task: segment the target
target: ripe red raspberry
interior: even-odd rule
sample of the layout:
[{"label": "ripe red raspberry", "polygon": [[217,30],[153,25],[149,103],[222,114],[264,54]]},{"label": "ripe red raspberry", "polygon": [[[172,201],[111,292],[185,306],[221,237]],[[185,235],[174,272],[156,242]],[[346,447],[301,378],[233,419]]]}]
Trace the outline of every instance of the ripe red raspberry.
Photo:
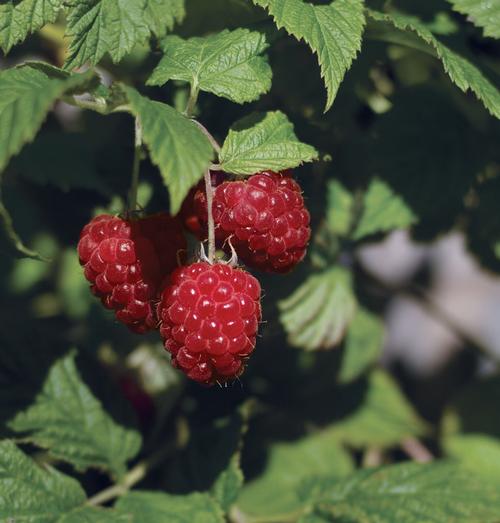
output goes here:
[{"label": "ripe red raspberry", "polygon": [[100,298],[104,306],[115,311],[116,318],[127,325],[134,332],[143,333],[156,327],[157,323],[153,302],[157,297],[162,280],[177,266],[177,252],[186,248],[186,244],[179,221],[162,212],[143,219],[124,219],[115,216],[101,215],[94,218],[82,230],[78,247],[80,262],[84,267],[84,275],[91,284],[91,291]]},{"label": "ripe red raspberry", "polygon": [[238,377],[244,370],[245,363],[255,346],[258,324],[261,318],[260,295],[261,291],[259,282],[246,271],[220,263],[212,265],[206,262],[199,262],[188,266],[178,268],[172,275],[170,285],[163,291],[158,310],[158,316],[160,320],[160,332],[164,340],[165,348],[171,353],[173,365],[183,371],[190,378],[200,383],[207,384],[221,383]]},{"label": "ripe red raspberry", "polygon": [[[305,207],[300,186],[292,177],[292,172],[288,170],[279,173],[266,171],[251,176],[243,181],[224,182],[215,189],[213,208],[217,242],[221,245],[229,239],[240,259],[248,266],[268,272],[286,273],[304,258],[311,233],[309,213]],[[193,201],[201,223],[207,223],[206,198],[202,191],[198,191]]]}]

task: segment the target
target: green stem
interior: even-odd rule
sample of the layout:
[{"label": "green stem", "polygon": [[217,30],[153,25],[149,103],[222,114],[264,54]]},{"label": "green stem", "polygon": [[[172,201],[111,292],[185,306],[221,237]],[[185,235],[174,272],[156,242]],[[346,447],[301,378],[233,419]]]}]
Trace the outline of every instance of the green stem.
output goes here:
[{"label": "green stem", "polygon": [[2,220],[5,233],[10,242],[17,251],[27,257],[33,259],[46,262],[51,261],[37,252],[28,248],[24,243],[14,228],[12,217],[4,204],[0,200],[0,216]]},{"label": "green stem", "polygon": [[137,117],[135,120],[135,134],[134,155],[132,171],[132,175],[131,186],[129,192],[129,210],[133,212],[137,207],[137,197],[139,180],[140,164],[141,160],[142,140],[142,128],[140,122]]},{"label": "green stem", "polygon": [[127,473],[124,477],[121,482],[103,490],[87,500],[86,504],[94,506],[101,505],[109,501],[125,494],[135,485],[145,478],[149,472],[158,466],[178,448],[177,442],[173,442],[171,445],[167,445],[158,452],[141,461],[131,469]]},{"label": "green stem", "polygon": [[198,98],[199,92],[199,88],[196,82],[194,82],[191,86],[191,88],[189,97],[185,111],[185,115],[189,118],[191,118],[193,114],[196,103]]}]

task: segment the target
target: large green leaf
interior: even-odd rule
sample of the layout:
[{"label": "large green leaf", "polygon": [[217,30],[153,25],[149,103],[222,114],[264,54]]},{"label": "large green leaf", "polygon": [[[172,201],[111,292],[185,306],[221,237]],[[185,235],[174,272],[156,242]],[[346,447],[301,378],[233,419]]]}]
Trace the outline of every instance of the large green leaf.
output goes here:
[{"label": "large green leaf", "polygon": [[399,195],[395,194],[388,184],[381,180],[374,178],[370,184],[364,197],[363,206],[363,210],[359,221],[353,235],[354,240],[358,240],[375,233],[406,228],[416,221],[417,217]]},{"label": "large green leaf", "polygon": [[24,144],[33,140],[35,135],[55,101],[65,93],[88,84],[93,77],[93,73],[67,75],[54,68],[46,67],[32,63],[28,65],[10,69],[0,72],[0,173],[6,165],[11,157],[19,152]]},{"label": "large green leaf", "polygon": [[223,169],[227,172],[242,175],[246,175],[269,169],[277,171],[298,166],[304,162],[310,162],[317,158],[318,154],[313,147],[300,142],[295,135],[292,123],[288,119],[280,110],[263,114],[253,115],[237,122],[229,132],[220,152],[220,160]]},{"label": "large green leaf", "polygon": [[352,287],[352,276],[350,270],[337,266],[311,276],[288,298],[279,302],[279,307],[281,312],[280,319],[287,333],[291,345],[307,350],[330,349],[341,341],[354,315],[356,308],[356,301]]},{"label": "large green leaf", "polygon": [[356,379],[378,360],[381,354],[384,331],[383,323],[379,318],[365,309],[359,307],[349,327],[343,349],[341,365],[339,370],[338,377],[339,382],[343,383],[347,383]]},{"label": "large green leaf", "polygon": [[335,0],[328,5],[320,6],[315,6],[300,0],[253,0],[255,4],[267,9],[274,19],[276,24],[279,28],[284,27],[288,33],[300,40],[304,40],[317,55],[321,71],[327,90],[326,111],[330,108],[345,74],[361,47],[361,40],[365,22],[364,11],[364,4],[362,0]]},{"label": "large green leaf", "polygon": [[453,5],[453,9],[467,16],[467,19],[479,27],[483,28],[485,36],[500,38],[500,0],[447,0]]},{"label": "large green leaf", "polygon": [[332,478],[338,478],[348,475],[354,468],[350,455],[340,446],[332,435],[326,432],[320,432],[291,443],[277,443],[270,448],[265,469],[260,476],[245,485],[237,502],[237,506],[245,513],[251,516],[273,516],[273,520],[278,520],[277,515],[284,514],[295,511],[304,504],[299,495],[299,490],[303,482],[311,478],[325,477]]},{"label": "large green leaf", "polygon": [[12,0],[8,0],[0,4],[0,47],[6,53],[15,45],[23,40],[30,34],[47,24],[55,21],[59,11],[63,4],[63,0],[24,0],[18,1]]},{"label": "large green leaf", "polygon": [[439,523],[443,522],[464,523],[497,523],[500,510],[500,497],[497,489],[455,465],[444,462],[427,464],[406,463],[375,469],[362,470],[330,487],[324,492],[314,511],[324,522],[367,523]]},{"label": "large green leaf", "polygon": [[[412,406],[399,389],[395,381],[385,372],[381,370],[375,370],[370,374],[365,385],[366,389],[359,405],[336,421],[331,430],[339,440],[353,447],[359,448],[368,447],[388,447],[396,445],[406,438],[419,436],[425,434],[426,426],[420,419]],[[350,389],[346,387],[345,391],[340,391],[336,397],[336,402],[340,409],[343,403],[348,403],[352,399]]]},{"label": "large green leaf", "polygon": [[142,523],[157,523],[161,522],[176,523],[225,523],[222,511],[213,499],[207,494],[198,493],[182,496],[175,496],[157,492],[133,491],[121,497],[115,507],[125,513],[131,514],[135,518]]},{"label": "large green leaf", "polygon": [[189,82],[194,90],[207,91],[238,103],[251,102],[270,89],[271,85],[272,72],[265,57],[260,56],[267,46],[264,34],[243,29],[232,31],[225,31],[205,37],[196,37],[185,40],[176,36],[167,37],[162,45],[164,56],[148,81],[148,85],[162,85],[171,79]]},{"label": "large green leaf", "polygon": [[43,523],[53,523],[58,516],[82,504],[86,498],[85,493],[77,481],[47,466],[42,468],[29,458],[10,441],[6,440],[0,442],[0,521],[4,522]]},{"label": "large green leaf", "polygon": [[183,0],[71,0],[67,2],[69,9],[67,19],[67,33],[71,40],[66,64],[66,68],[74,68],[82,66],[86,63],[97,64],[105,54],[109,53],[114,63],[118,62],[138,44],[144,43],[152,32],[158,36],[163,36],[167,30],[172,28],[175,22],[181,20],[184,14]]},{"label": "large green leaf", "polygon": [[115,477],[119,477],[126,471],[126,462],[137,454],[141,444],[141,438],[138,432],[118,425],[103,409],[101,404],[93,395],[81,378],[75,364],[75,353],[72,352],[54,363],[32,405],[17,414],[9,423],[9,427],[14,431],[25,434],[26,439],[48,450],[52,456],[70,462],[80,471],[93,466],[110,471]]},{"label": "large green leaf", "polygon": [[[391,26],[397,30],[404,32],[408,31],[418,38],[423,46],[438,57],[442,63],[445,71],[453,82],[464,92],[471,90],[493,116],[500,118],[500,92],[484,75],[478,68],[469,61],[453,51],[439,41],[423,23],[416,17],[398,14],[396,13],[384,14],[369,9],[368,13],[371,19],[382,25],[382,31],[385,25]],[[396,33],[395,42],[401,42]],[[391,34],[386,34],[387,39],[391,39]]]},{"label": "large green leaf", "polygon": [[176,214],[190,188],[202,177],[205,170],[209,167],[213,154],[213,150],[209,141],[195,123],[182,115],[172,107],[166,104],[151,100],[141,95],[134,89],[130,87],[123,87],[124,91],[128,99],[133,113],[139,119],[142,129],[144,142],[148,147],[152,160],[159,168],[164,182],[169,190],[171,207],[169,212]]}]

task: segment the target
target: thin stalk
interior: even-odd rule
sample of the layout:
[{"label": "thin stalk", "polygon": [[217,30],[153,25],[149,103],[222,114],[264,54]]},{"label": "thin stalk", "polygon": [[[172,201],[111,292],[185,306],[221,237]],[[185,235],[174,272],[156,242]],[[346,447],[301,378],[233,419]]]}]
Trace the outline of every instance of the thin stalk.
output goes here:
[{"label": "thin stalk", "polygon": [[137,207],[137,197],[139,180],[140,164],[141,160],[142,140],[142,128],[140,122],[137,117],[135,120],[135,136],[134,157],[132,170],[132,174],[131,185],[129,193],[129,211],[135,211]]},{"label": "thin stalk", "polygon": [[217,153],[219,156],[221,149],[221,148],[219,144],[213,136],[203,124],[196,120],[192,120],[200,129],[203,132],[210,142],[213,148]]},{"label": "thin stalk", "polygon": [[206,170],[204,175],[206,195],[207,201],[208,223],[208,259],[210,264],[214,264],[215,254],[215,228],[213,214],[213,188],[212,186],[210,170]]},{"label": "thin stalk", "polygon": [[126,494],[131,488],[142,480],[152,470],[158,466],[178,448],[177,442],[173,442],[171,445],[167,445],[158,452],[141,461],[126,473],[122,481],[103,490],[87,500],[86,504],[94,506],[101,505],[111,500]]},{"label": "thin stalk", "polygon": [[198,98],[199,92],[198,84],[194,83],[191,86],[190,94],[189,97],[185,111],[185,115],[189,118],[191,118],[193,114],[194,110]]},{"label": "thin stalk", "polygon": [[27,247],[22,240],[14,228],[12,217],[2,201],[0,201],[0,219],[3,223],[3,228],[6,235],[10,242],[17,251],[26,257],[40,261],[48,262],[51,261],[37,252]]}]

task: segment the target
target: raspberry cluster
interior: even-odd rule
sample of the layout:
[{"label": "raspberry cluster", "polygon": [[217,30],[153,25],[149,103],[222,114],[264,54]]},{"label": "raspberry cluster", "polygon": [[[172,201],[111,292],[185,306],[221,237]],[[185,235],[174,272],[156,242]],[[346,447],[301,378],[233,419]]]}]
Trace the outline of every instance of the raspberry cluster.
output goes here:
[{"label": "raspberry cluster", "polygon": [[163,278],[177,267],[177,252],[186,249],[186,241],[179,221],[165,213],[161,213],[142,219],[126,219],[109,215],[101,215],[94,218],[83,228],[78,245],[78,253],[86,278],[91,284],[91,291],[100,298],[105,307],[115,311],[116,318],[136,333],[144,333],[156,327],[157,323],[153,302],[157,297]]},{"label": "raspberry cluster", "polygon": [[[83,228],[78,246],[78,254],[93,293],[100,298],[105,307],[115,311],[116,318],[135,332],[142,333],[159,328],[166,350],[172,355],[172,364],[193,380],[208,385],[229,381],[240,376],[255,345],[258,326],[262,316],[260,302],[261,288],[257,279],[244,270],[222,262],[212,263],[205,261],[179,266],[178,254],[187,249],[181,223],[203,242],[207,236],[208,214],[206,192],[201,184],[191,190],[183,205],[180,219],[161,213],[144,218],[123,218],[107,215],[97,216]],[[269,272],[286,273],[304,258],[311,233],[309,213],[305,207],[300,186],[293,180],[291,171],[280,172],[264,171],[241,181],[224,181],[220,172],[212,174],[212,184],[215,188],[212,207],[217,244],[225,250],[234,249],[241,260],[250,267]]]},{"label": "raspberry cluster", "polygon": [[258,325],[261,319],[260,295],[261,291],[259,281],[245,271],[222,263],[210,264],[206,262],[199,262],[186,267],[180,267],[171,275],[171,284],[164,290],[159,306],[160,332],[165,342],[166,349],[171,353],[173,366],[182,370],[192,379],[201,383],[210,384],[236,378],[243,372],[245,362],[254,349]]}]

